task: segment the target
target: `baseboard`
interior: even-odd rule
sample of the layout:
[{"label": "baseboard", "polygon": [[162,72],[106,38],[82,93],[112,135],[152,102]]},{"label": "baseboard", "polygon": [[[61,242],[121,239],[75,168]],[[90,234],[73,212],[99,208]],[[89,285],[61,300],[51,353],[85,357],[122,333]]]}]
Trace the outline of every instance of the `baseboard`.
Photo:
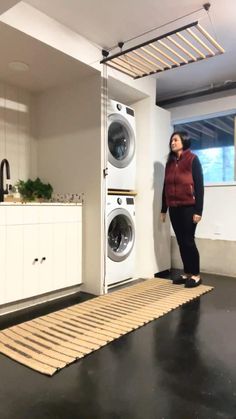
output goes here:
[{"label": "baseboard", "polygon": [[[236,260],[235,256],[236,252],[236,241],[228,240],[217,240],[201,238],[196,238],[196,242],[200,255],[200,268],[201,272],[212,273],[225,276],[236,277]],[[182,268],[182,263],[180,257],[178,245],[175,237],[171,237],[171,263],[173,268]]]},{"label": "baseboard", "polygon": [[170,269],[166,269],[166,270],[161,271],[154,274],[154,277],[164,278],[168,278],[170,277],[171,271]]}]

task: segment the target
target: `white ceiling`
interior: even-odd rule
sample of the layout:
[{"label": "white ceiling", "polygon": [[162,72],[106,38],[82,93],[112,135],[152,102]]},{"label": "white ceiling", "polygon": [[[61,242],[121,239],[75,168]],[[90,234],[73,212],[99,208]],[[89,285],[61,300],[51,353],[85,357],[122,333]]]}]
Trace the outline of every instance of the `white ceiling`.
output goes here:
[{"label": "white ceiling", "polygon": [[0,5],[0,14],[4,13],[6,11],[10,8],[12,7],[20,1],[18,0],[1,0]]},{"label": "white ceiling", "polygon": [[[52,87],[67,83],[94,74],[96,70],[43,43],[3,23],[0,23],[0,71],[1,79],[10,84],[16,85],[34,92],[42,91]],[[29,71],[23,72],[19,72],[9,69],[9,63],[13,61],[18,61],[26,63],[29,67]]]},{"label": "white ceiling", "polygon": [[196,0],[181,0],[177,1],[167,0],[111,0],[26,0],[26,2],[75,31],[102,48],[111,48],[120,41],[126,41],[154,28],[165,24],[180,17],[195,12],[189,16],[181,19],[134,41],[125,44],[124,48],[144,41],[191,22],[198,20],[203,27],[211,33],[226,50],[225,54],[213,58],[166,71],[157,75],[157,96],[159,100],[192,91],[221,84],[228,80],[236,81],[236,26],[235,22],[236,12],[236,0],[211,0],[210,18],[202,7],[204,1]]}]

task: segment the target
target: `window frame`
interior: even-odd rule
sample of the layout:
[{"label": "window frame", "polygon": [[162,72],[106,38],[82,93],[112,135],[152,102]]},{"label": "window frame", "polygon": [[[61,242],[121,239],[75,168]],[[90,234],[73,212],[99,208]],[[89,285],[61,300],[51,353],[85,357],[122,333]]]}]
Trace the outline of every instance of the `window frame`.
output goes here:
[{"label": "window frame", "polygon": [[234,151],[235,149],[234,158],[234,173],[235,179],[234,181],[216,182],[215,183],[209,182],[204,183],[204,187],[217,187],[232,186],[236,186],[236,108],[228,110],[215,112],[214,112],[203,115],[194,116],[187,118],[172,120],[171,125],[172,125],[172,129],[174,132],[174,126],[182,124],[185,124],[193,122],[200,122],[200,121],[213,118],[235,114],[235,125],[234,146]]}]

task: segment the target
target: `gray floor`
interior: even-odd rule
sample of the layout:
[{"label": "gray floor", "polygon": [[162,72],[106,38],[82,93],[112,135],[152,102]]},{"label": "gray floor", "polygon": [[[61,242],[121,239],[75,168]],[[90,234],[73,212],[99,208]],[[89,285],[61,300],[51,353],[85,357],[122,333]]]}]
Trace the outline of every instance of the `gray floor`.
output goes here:
[{"label": "gray floor", "polygon": [[[236,279],[204,274],[203,279],[205,284],[213,285],[215,290],[195,300],[104,347],[61,371],[51,378],[32,371],[0,354],[0,367],[2,379],[0,383],[0,419],[119,419],[231,419],[236,418]],[[70,302],[66,301],[25,312],[17,316],[9,316],[1,321],[2,328],[35,316],[90,297],[82,294]]]}]

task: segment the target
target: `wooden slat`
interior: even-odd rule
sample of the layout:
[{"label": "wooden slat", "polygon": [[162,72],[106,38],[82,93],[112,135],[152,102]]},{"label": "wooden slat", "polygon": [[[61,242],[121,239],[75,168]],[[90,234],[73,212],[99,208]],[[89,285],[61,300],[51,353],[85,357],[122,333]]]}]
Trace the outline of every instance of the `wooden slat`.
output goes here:
[{"label": "wooden slat", "polygon": [[20,330],[21,329],[31,332],[35,336],[39,335],[43,337],[47,343],[48,339],[53,339],[54,342],[60,345],[61,349],[64,354],[75,358],[79,357],[79,358],[84,356],[86,354],[90,353],[87,348],[82,347],[82,348],[70,342],[65,342],[64,340],[60,339],[57,337],[48,335],[48,328],[41,326],[40,326],[36,323],[32,324],[31,321],[29,325],[25,323],[18,326]]},{"label": "wooden slat", "polygon": [[182,35],[183,34],[178,33],[175,35],[178,37],[198,54],[202,59],[206,58],[206,55],[204,54],[194,45],[187,39]]},{"label": "wooden slat", "polygon": [[112,61],[108,63],[107,64],[107,65],[114,69],[123,73],[129,76],[136,77],[136,73],[133,72],[126,69],[125,71],[120,65],[119,65]]},{"label": "wooden slat", "polygon": [[57,315],[58,316],[69,321],[73,323],[79,324],[83,329],[88,331],[92,331],[95,333],[97,333],[108,341],[110,341],[110,339],[112,339],[120,337],[120,334],[116,332],[110,330],[103,329],[95,326],[95,324],[93,323],[88,324],[88,322],[83,322],[78,319],[78,316],[75,316],[71,314],[64,313],[58,312]]},{"label": "wooden slat", "polygon": [[147,72],[148,71],[149,73],[155,71],[156,71],[156,69],[154,65],[152,67],[151,65],[144,62],[139,58],[134,57],[131,53],[127,56],[126,56],[128,60],[132,63],[132,62],[136,63],[137,66],[145,72]]},{"label": "wooden slat", "polygon": [[194,61],[197,61],[197,58],[187,50],[180,44],[174,39],[170,36],[168,36],[167,39],[183,52],[188,56]]},{"label": "wooden slat", "polygon": [[128,63],[132,66],[138,70],[139,70],[143,73],[146,74],[150,73],[151,70],[150,69],[146,64],[144,64],[137,59],[131,56],[133,55],[129,54],[126,54],[128,55],[124,55],[124,60],[121,56],[121,58],[124,62]]},{"label": "wooden slat", "polygon": [[170,55],[164,52],[155,45],[151,44],[150,43],[150,47],[154,49],[156,51],[162,55],[174,64],[178,66],[180,66],[180,63],[172,58]]},{"label": "wooden slat", "polygon": [[3,332],[2,342],[6,345],[6,344],[11,347],[13,347],[21,353],[23,353],[27,356],[38,362],[45,363],[47,366],[55,368],[63,368],[66,364],[66,363],[59,360],[60,359],[57,360],[47,356],[47,351],[43,352],[40,353],[35,350],[37,348],[31,349],[28,347],[31,345],[26,346],[27,343],[22,339],[18,338],[14,339],[13,334],[10,330]]},{"label": "wooden slat", "polygon": [[4,354],[10,358],[22,364],[39,372],[50,376],[54,374],[57,370],[57,368],[51,367],[42,362],[36,361],[33,359],[24,355],[20,352],[18,352],[16,348],[12,348],[2,343],[2,339],[1,338],[0,347],[0,352]]},{"label": "wooden slat", "polygon": [[112,63],[117,65],[126,71],[130,71],[130,72],[134,73],[135,76],[141,76],[142,74],[142,72],[141,71],[134,68],[134,66],[132,66],[129,64],[123,62],[122,57],[120,58],[115,58],[112,62]]},{"label": "wooden slat", "polygon": [[171,66],[171,65],[165,61],[160,57],[155,54],[154,55],[151,51],[144,47],[141,48],[147,55],[151,56],[151,57],[165,65],[165,67],[169,68],[170,70]]},{"label": "wooden slat", "polygon": [[215,55],[215,52],[204,43],[201,38],[196,35],[189,27],[187,30],[187,32],[200,44],[213,56]]},{"label": "wooden slat", "polygon": [[216,49],[222,53],[226,52],[225,51],[213,37],[204,29],[203,28],[202,26],[198,24],[196,27],[200,32],[201,34],[205,36],[208,40]]},{"label": "wooden slat", "polygon": [[165,48],[180,59],[181,61],[182,62],[186,64],[189,62],[175,50],[168,45],[164,42],[161,40],[157,41]]},{"label": "wooden slat", "polygon": [[133,63],[128,61],[127,57],[123,56],[118,58],[117,57],[116,61],[114,59],[114,62],[116,62],[129,70],[137,72],[136,73],[136,75],[141,76],[143,73],[148,74],[147,71]]},{"label": "wooden slat", "polygon": [[133,54],[137,55],[139,57],[146,62],[152,65],[152,67],[153,65],[156,70],[156,68],[161,71],[162,71],[165,69],[159,65],[156,64],[145,56],[138,51],[133,51]]}]

